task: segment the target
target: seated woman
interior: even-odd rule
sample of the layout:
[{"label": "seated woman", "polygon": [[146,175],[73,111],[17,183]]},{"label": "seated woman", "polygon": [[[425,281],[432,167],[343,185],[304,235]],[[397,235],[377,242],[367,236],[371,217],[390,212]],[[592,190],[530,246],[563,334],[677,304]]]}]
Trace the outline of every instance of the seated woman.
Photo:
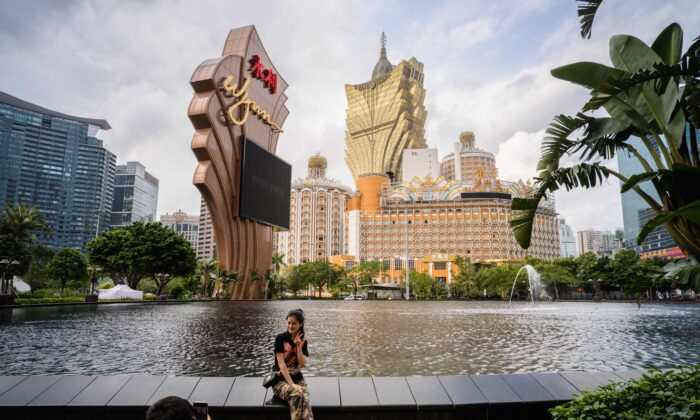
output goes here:
[{"label": "seated woman", "polygon": [[289,312],[286,318],[287,327],[285,332],[276,336],[274,347],[275,358],[274,363],[274,369],[279,370],[284,378],[273,386],[274,393],[277,397],[287,401],[290,407],[291,420],[314,420],[308,390],[301,371],[308,361],[308,351],[304,331],[304,312],[300,309],[296,309]]}]

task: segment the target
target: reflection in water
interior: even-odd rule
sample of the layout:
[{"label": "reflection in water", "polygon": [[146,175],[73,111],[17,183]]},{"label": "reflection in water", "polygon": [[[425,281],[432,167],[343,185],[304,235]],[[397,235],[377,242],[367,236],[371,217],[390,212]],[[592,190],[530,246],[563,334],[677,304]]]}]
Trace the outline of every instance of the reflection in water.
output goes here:
[{"label": "reflection in water", "polygon": [[221,376],[260,376],[271,367],[274,336],[285,329],[284,318],[288,310],[302,306],[307,316],[306,329],[311,357],[305,373],[311,376],[387,376],[476,374],[566,370],[608,370],[651,366],[668,367],[681,363],[700,363],[700,306],[643,305],[639,311],[635,304],[579,303],[516,304],[508,311],[507,303],[491,302],[278,301],[274,302],[224,302],[157,305],[115,305],[26,308],[0,312],[0,341],[4,344],[0,357],[0,374],[107,374],[130,373]]}]

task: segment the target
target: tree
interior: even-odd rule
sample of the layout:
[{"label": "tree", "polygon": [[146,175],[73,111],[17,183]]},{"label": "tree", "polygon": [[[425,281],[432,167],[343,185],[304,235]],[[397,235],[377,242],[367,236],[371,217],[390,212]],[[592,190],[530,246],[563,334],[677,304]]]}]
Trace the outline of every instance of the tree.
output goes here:
[{"label": "tree", "polygon": [[58,282],[61,290],[65,290],[67,285],[76,288],[85,288],[88,278],[87,263],[84,256],[78,251],[74,249],[70,249],[66,248],[61,250],[53,256],[47,268],[47,273],[50,278]]},{"label": "tree", "polygon": [[[696,132],[700,125],[700,102],[696,100],[700,92],[700,37],[682,54],[682,28],[674,22],[662,31],[650,47],[631,35],[616,35],[610,39],[610,54],[613,67],[591,62],[576,63],[551,70],[554,77],[583,86],[590,90],[590,99],[576,116],[558,115],[550,126],[544,140],[533,194],[525,198],[513,198],[511,227],[518,242],[523,248],[529,248],[535,214],[541,199],[561,187],[568,189],[595,187],[611,175],[622,182],[621,192],[632,191],[639,195],[656,214],[640,231],[637,240],[640,244],[652,229],[663,224],[679,247],[689,256],[700,255],[700,189],[686,187],[700,183],[700,157]],[[627,177],[606,166],[605,161],[614,157],[617,152],[635,157],[644,171]],[[591,26],[600,1],[581,1],[585,4],[579,8],[583,36],[590,36]],[[566,156],[576,156],[579,162],[570,167],[560,167],[560,160]],[[638,184],[649,181],[655,191],[656,198],[643,191]],[[585,114],[602,110],[608,115],[597,117]],[[652,159],[645,159],[639,151],[641,146]],[[635,144],[634,138],[640,139],[641,145]]]},{"label": "tree", "polygon": [[280,269],[282,266],[286,267],[287,265],[284,261],[285,256],[283,253],[275,252],[272,256],[272,263],[273,271],[276,275],[280,273]]},{"label": "tree", "polygon": [[296,297],[299,291],[306,287],[310,282],[308,278],[308,270],[303,269],[303,265],[296,265],[291,267],[287,279],[287,287],[294,295]]},{"label": "tree", "polygon": [[435,281],[429,274],[411,270],[409,273],[409,279],[413,293],[417,299],[423,299],[427,300],[430,295],[434,285]]},{"label": "tree", "polygon": [[[7,290],[8,282],[13,274],[22,274],[26,273],[31,262],[31,257],[29,249],[30,245],[37,239],[35,232],[51,232],[49,227],[42,216],[35,207],[26,205],[21,203],[14,205],[6,203],[3,210],[2,216],[0,216],[0,257],[19,262],[19,266],[16,267],[14,273],[7,272],[5,277],[0,280],[0,290],[3,292]],[[33,272],[34,277],[40,276],[38,267],[34,267]]]},{"label": "tree", "polygon": [[49,278],[47,274],[47,269],[48,265],[55,253],[51,248],[43,245],[33,245],[29,247],[30,262],[24,279],[33,291],[43,288],[47,286]]},{"label": "tree", "polygon": [[600,274],[599,270],[600,266],[598,262],[598,258],[593,252],[588,252],[580,255],[575,259],[578,266],[577,276],[582,283],[595,293],[600,289],[599,282]]},{"label": "tree", "polygon": [[455,257],[455,264],[458,268],[458,273],[452,275],[452,281],[450,285],[450,291],[452,295],[459,298],[472,296],[479,292],[476,290],[478,278],[478,275],[469,257],[459,255]]},{"label": "tree", "polygon": [[212,296],[214,283],[212,280],[215,280],[218,267],[218,263],[217,260],[212,258],[208,260],[201,260],[197,262],[197,275],[202,279],[203,290],[202,294],[205,296]]},{"label": "tree", "polygon": [[555,293],[555,299],[559,301],[559,286],[564,285],[568,286],[577,284],[578,282],[577,278],[568,270],[563,266],[552,263],[543,263],[536,266],[536,269],[539,273],[544,284],[553,288]]},{"label": "tree", "polygon": [[157,274],[169,274],[168,278],[158,283],[161,290],[173,276],[186,276],[194,273],[196,266],[196,258],[190,244],[185,238],[159,223],[146,223],[136,222],[125,227],[110,229],[88,243],[87,247],[91,261],[100,266],[107,272],[124,281],[132,288],[137,289],[139,283],[144,277],[149,276],[155,279]]},{"label": "tree", "polygon": [[[495,266],[484,269],[480,274],[482,287],[486,289],[488,295],[497,295],[504,299],[508,299],[512,290],[514,281],[519,268],[508,266]],[[520,274],[519,281],[515,285],[514,295],[527,295],[527,274]]]},{"label": "tree", "polygon": [[352,268],[349,273],[349,279],[353,287],[353,294],[356,295],[360,285],[368,286],[373,284],[374,278],[383,270],[383,262],[377,261],[361,261],[360,264]]}]

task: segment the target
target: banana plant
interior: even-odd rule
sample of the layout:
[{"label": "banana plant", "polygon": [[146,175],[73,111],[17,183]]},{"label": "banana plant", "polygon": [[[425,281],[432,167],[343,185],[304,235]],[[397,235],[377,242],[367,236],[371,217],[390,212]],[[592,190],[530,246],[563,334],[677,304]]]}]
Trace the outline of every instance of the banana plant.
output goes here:
[{"label": "banana plant", "polygon": [[[596,187],[611,175],[621,181],[621,192],[635,191],[656,214],[641,230],[637,240],[639,244],[656,227],[663,224],[679,247],[689,256],[700,255],[700,170],[697,129],[700,125],[700,36],[682,54],[683,30],[674,22],[661,32],[651,46],[630,35],[615,35],[610,40],[609,47],[612,66],[590,62],[579,62],[551,70],[553,77],[583,86],[590,90],[590,99],[575,116],[557,115],[546,132],[537,168],[539,172],[531,196],[514,198],[512,203],[513,217],[510,223],[516,240],[525,249],[529,248],[535,215],[541,200],[561,187],[568,189]],[[637,159],[645,171],[626,177],[604,163],[618,153],[624,153]],[[658,196],[653,197],[642,190],[639,183],[650,181]],[[563,167],[559,164],[566,155],[577,160],[573,166]],[[650,159],[643,157],[634,138],[639,138]]]}]

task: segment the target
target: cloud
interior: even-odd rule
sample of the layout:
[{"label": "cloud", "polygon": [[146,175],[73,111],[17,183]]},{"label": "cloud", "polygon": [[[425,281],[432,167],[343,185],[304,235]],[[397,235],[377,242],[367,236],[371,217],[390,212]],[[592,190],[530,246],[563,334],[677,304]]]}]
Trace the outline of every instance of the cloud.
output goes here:
[{"label": "cloud", "polygon": [[[118,161],[139,160],[161,181],[158,214],[180,209],[197,215],[200,197],[190,182],[196,162],[189,147],[193,130],[185,114],[192,94],[188,81],[195,67],[205,59],[220,56],[228,29],[255,23],[264,44],[281,75],[289,82],[289,112],[277,153],[293,165],[293,177],[305,176],[307,158],[318,150],[329,159],[328,175],[351,186],[351,178],[344,161],[345,97],[343,85],[367,82],[379,53],[379,33],[385,28],[389,37],[389,56],[393,63],[413,55],[425,64],[426,80],[427,140],[445,155],[464,129],[476,132],[478,146],[498,154],[501,174],[505,177],[532,176],[539,148],[535,143],[556,113],[574,113],[586,98],[586,90],[552,78],[549,69],[578,60],[607,61],[607,39],[614,33],[632,33],[650,43],[655,35],[670,22],[677,19],[686,30],[700,27],[700,5],[690,0],[669,1],[663,4],[624,1],[603,3],[590,40],[580,40],[574,5],[548,0],[513,3],[461,0],[420,3],[355,1],[341,2],[271,0],[263,5],[217,0],[202,2],[153,0],[148,2],[107,0],[98,2],[5,1],[0,19],[0,90],[57,111],[80,116],[107,119],[114,128],[100,134],[108,148],[117,154]],[[619,195],[613,185],[602,188],[599,197],[557,193],[559,211],[575,226],[595,228],[619,223]]]}]

